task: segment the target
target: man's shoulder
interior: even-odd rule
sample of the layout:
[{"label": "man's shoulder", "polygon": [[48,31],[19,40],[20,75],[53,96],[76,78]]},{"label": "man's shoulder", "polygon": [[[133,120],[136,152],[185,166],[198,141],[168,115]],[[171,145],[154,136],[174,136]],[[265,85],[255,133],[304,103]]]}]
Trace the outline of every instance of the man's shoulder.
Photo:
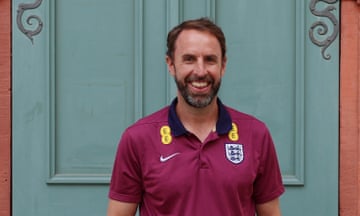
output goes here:
[{"label": "man's shoulder", "polygon": [[146,148],[153,145],[145,145],[145,143],[156,143],[156,140],[160,141],[162,140],[157,138],[160,134],[160,130],[163,126],[168,125],[168,106],[161,109],[138,120],[134,123],[126,128],[123,132],[121,138],[121,145],[126,147],[132,146],[134,151],[143,151],[139,149]]},{"label": "man's shoulder", "polygon": [[166,106],[161,109],[138,120],[133,124],[130,126],[128,127],[130,128],[134,128],[146,126],[151,125],[159,124],[163,124],[168,121],[169,106]]},{"label": "man's shoulder", "polygon": [[235,122],[237,122],[243,124],[250,124],[254,126],[262,128],[266,128],[266,126],[264,122],[258,118],[251,114],[245,113],[231,107],[226,106],[226,108],[231,117],[231,119]]},{"label": "man's shoulder", "polygon": [[225,106],[228,112],[233,119],[236,118],[234,119],[244,120],[248,120],[261,121],[258,118],[251,114],[243,112],[231,107],[227,106]]}]

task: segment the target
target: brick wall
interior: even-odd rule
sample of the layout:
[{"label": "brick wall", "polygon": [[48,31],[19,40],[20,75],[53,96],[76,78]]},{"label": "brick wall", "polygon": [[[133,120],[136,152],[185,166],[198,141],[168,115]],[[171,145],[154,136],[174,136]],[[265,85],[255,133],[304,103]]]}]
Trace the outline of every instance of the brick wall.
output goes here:
[{"label": "brick wall", "polygon": [[10,202],[11,198],[10,193],[11,177],[10,169],[11,165],[10,152],[10,147],[11,143],[10,139],[11,129],[11,115],[10,111],[11,103],[10,101],[11,93],[10,83],[11,59],[10,55],[11,51],[11,33],[10,35],[11,27],[11,12],[10,8],[11,0],[0,0],[0,216],[10,216]]},{"label": "brick wall", "polygon": [[359,75],[360,73],[359,65],[360,55],[360,0],[341,0],[341,42],[340,75],[340,216],[356,216],[360,214],[359,194],[360,186],[360,161],[359,146],[360,142],[359,137],[360,122],[359,113],[360,109],[359,105],[360,79]]}]

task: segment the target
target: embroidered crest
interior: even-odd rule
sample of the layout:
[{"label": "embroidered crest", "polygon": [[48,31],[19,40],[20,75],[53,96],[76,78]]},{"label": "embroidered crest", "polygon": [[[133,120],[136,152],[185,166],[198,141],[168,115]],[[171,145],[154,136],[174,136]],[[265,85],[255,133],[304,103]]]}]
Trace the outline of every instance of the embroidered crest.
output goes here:
[{"label": "embroidered crest", "polygon": [[238,164],[242,162],[244,158],[243,144],[225,144],[225,148],[226,156],[228,160],[235,164]]}]

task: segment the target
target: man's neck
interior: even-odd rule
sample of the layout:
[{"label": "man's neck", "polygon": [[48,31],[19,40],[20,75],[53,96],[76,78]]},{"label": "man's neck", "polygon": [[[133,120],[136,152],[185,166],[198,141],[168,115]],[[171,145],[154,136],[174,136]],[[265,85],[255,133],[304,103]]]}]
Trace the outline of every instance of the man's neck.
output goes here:
[{"label": "man's neck", "polygon": [[215,131],[216,127],[216,123],[218,119],[218,111],[217,98],[214,98],[212,102],[207,106],[203,108],[197,108],[190,105],[182,98],[178,97],[178,102],[176,106],[176,111],[179,118],[182,123],[186,129],[190,132],[194,134],[203,142],[207,137],[211,131]]}]

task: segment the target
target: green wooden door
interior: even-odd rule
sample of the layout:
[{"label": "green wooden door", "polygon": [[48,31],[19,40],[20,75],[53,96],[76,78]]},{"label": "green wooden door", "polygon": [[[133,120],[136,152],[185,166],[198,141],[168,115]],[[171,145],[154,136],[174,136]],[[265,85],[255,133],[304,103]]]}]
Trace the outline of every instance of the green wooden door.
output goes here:
[{"label": "green wooden door", "polygon": [[[152,112],[169,103],[175,95],[176,86],[167,72],[164,59],[166,34],[171,27],[185,19],[207,16],[213,18],[223,29],[227,37],[228,53],[228,66],[220,93],[223,102],[238,109],[256,116],[267,123],[273,135],[278,153],[286,191],[281,200],[283,215],[301,216],[306,215],[338,216],[338,39],[332,42],[330,35],[338,29],[331,21],[337,21],[339,5],[311,0],[254,1],[250,0],[101,0],[61,0],[35,1],[13,0],[13,216],[23,216],[106,215],[108,184],[116,146],[123,130],[137,119]],[[326,35],[318,35],[318,28],[314,28],[314,37],[310,36],[314,25],[319,23],[329,28]],[[330,6],[336,7],[327,17],[321,17],[318,13]],[[330,46],[321,44],[330,37]],[[309,10],[312,3],[315,11]]]}]

